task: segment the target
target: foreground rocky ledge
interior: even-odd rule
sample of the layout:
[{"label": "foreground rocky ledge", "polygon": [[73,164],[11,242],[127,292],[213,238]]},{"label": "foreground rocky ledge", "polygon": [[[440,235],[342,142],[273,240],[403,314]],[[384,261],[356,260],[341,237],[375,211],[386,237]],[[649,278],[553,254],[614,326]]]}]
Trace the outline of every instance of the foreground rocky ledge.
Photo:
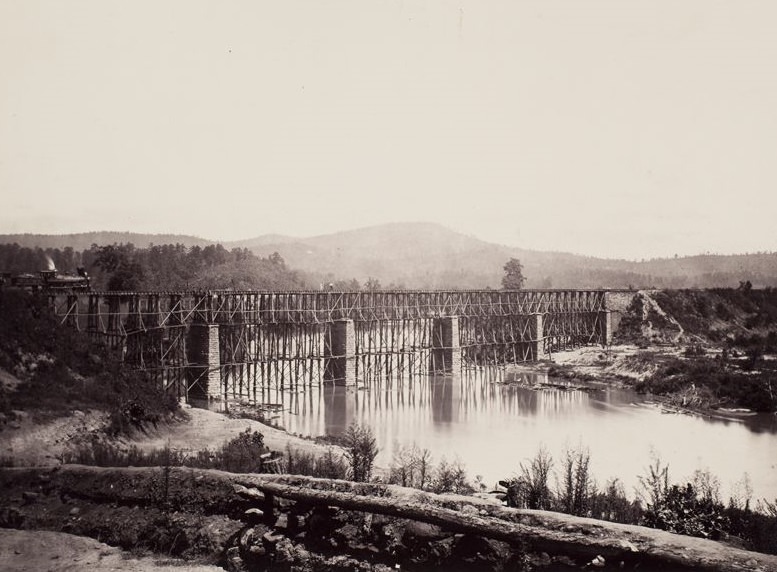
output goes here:
[{"label": "foreground rocky ledge", "polygon": [[647,528],[605,522],[556,513],[506,508],[478,498],[435,494],[389,485],[369,484],[286,475],[243,475],[186,468],[104,468],[68,465],[57,468],[0,468],[0,527],[57,530],[91,537],[127,549],[143,549],[219,564],[231,570],[263,569],[276,570],[389,570],[398,565],[405,569],[490,570],[579,567],[602,569],[765,571],[777,572],[777,556],[749,552],[709,540],[687,537]]}]

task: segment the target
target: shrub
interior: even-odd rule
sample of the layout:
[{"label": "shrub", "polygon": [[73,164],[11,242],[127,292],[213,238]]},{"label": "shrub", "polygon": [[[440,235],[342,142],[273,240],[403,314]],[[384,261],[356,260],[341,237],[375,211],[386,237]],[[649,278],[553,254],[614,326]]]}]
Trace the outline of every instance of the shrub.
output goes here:
[{"label": "shrub", "polygon": [[543,446],[528,465],[520,464],[520,474],[514,478],[506,481],[508,506],[533,509],[550,510],[553,501],[549,485],[549,477],[553,462],[552,457]]},{"label": "shrub", "polygon": [[728,520],[723,513],[723,506],[711,499],[699,495],[693,484],[687,483],[683,486],[673,485],[667,489],[659,500],[657,504],[648,506],[643,517],[643,524],[651,527],[687,535],[714,539],[719,538],[721,532],[728,528]]},{"label": "shrub", "polygon": [[196,457],[186,462],[187,465],[203,468],[213,468],[235,473],[258,473],[265,472],[265,462],[270,460],[271,456],[269,450],[264,446],[262,433],[247,429],[236,437],[226,443],[219,449],[213,452],[207,451],[200,451]]},{"label": "shrub", "polygon": [[637,491],[638,496],[643,500],[648,508],[658,506],[665,495],[669,487],[669,472],[668,465],[663,466],[660,458],[656,457],[653,464],[649,466],[647,475],[638,476],[638,480],[641,488]]},{"label": "shrub", "polygon": [[369,481],[372,475],[374,460],[379,451],[376,440],[370,428],[366,426],[360,426],[352,423],[343,434],[343,445],[345,449],[345,453],[350,465],[351,473],[351,479],[358,482],[365,482]]},{"label": "shrub", "polygon": [[562,473],[562,480],[558,496],[559,509],[566,513],[581,516],[585,516],[588,512],[593,485],[589,469],[590,461],[590,454],[588,450],[581,447],[575,450],[567,449],[563,462]]},{"label": "shrub", "polygon": [[285,473],[311,476],[320,478],[347,479],[349,469],[347,464],[340,456],[335,453],[333,448],[329,447],[324,455],[320,456],[313,453],[307,453],[298,449],[294,449],[290,444],[287,444],[284,457],[280,468]]},{"label": "shrub", "polygon": [[750,408],[759,411],[774,411],[777,401],[773,387],[774,372],[766,371],[755,374],[746,374],[729,367],[724,359],[699,358],[691,360],[674,359],[666,362],[655,373],[634,385],[637,392],[648,392],[659,395],[669,395],[688,390],[693,390],[693,396],[702,398],[695,406],[715,407],[733,404],[737,406]]},{"label": "shrub", "polygon": [[425,490],[430,483],[433,467],[431,460],[431,452],[427,449],[420,449],[415,443],[411,446],[399,446],[396,450],[394,454],[391,466],[389,468],[388,483]]},{"label": "shrub", "polygon": [[77,446],[63,455],[63,462],[100,466],[124,467],[129,466],[187,466],[199,468],[216,469],[236,473],[258,473],[267,472],[267,463],[273,461],[273,454],[263,445],[263,437],[261,433],[247,429],[215,451],[202,450],[192,454],[167,447],[146,452],[135,446],[122,450],[115,444],[97,440]]},{"label": "shrub", "polygon": [[629,500],[626,496],[623,485],[617,478],[609,480],[603,491],[593,491],[590,498],[590,508],[589,512],[591,517],[603,520],[621,523],[635,523],[640,522],[643,513],[641,505],[638,500]]},{"label": "shrub", "polygon": [[348,476],[348,467],[346,463],[340,456],[335,453],[333,448],[329,447],[324,455],[317,457],[316,462],[312,476],[321,478],[340,479],[346,480]]},{"label": "shrub", "polygon": [[388,477],[388,483],[439,493],[472,494],[476,490],[485,488],[480,477],[477,477],[475,484],[471,481],[463,464],[457,459],[450,463],[443,457],[438,465],[434,465],[429,449],[419,449],[415,443],[410,446],[398,447],[394,454]]},{"label": "shrub", "polygon": [[465,495],[471,494],[475,491],[475,487],[469,481],[466,470],[458,459],[449,464],[444,457],[435,469],[430,486],[431,491],[439,494],[446,493],[451,493]]},{"label": "shrub", "polygon": [[686,357],[702,357],[706,355],[706,353],[703,347],[700,343],[696,343],[687,346],[682,354]]}]

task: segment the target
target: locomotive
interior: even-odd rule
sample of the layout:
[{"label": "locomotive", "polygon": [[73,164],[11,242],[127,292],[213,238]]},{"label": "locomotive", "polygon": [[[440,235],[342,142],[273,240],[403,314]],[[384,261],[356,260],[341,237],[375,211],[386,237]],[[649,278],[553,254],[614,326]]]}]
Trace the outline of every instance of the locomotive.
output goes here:
[{"label": "locomotive", "polygon": [[86,291],[90,290],[90,280],[88,275],[83,267],[78,267],[77,274],[65,273],[60,273],[56,270],[46,270],[40,271],[36,274],[30,273],[24,273],[13,275],[7,272],[0,273],[0,287],[12,287],[23,288],[32,291]]}]

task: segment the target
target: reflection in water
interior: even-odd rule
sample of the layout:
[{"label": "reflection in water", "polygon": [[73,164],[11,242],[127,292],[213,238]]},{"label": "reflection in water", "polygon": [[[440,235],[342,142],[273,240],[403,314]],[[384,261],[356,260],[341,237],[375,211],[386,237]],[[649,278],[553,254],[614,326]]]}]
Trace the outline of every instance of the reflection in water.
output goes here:
[{"label": "reflection in water", "polygon": [[[754,416],[742,422],[703,419],[686,415],[665,415],[630,390],[602,389],[589,391],[558,389],[529,389],[549,380],[540,374],[521,374],[519,378],[486,374],[461,377],[423,377],[378,384],[366,389],[328,385],[294,393],[269,390],[263,395],[265,403],[283,403],[278,422],[291,432],[309,436],[341,434],[352,422],[371,426],[381,449],[377,464],[388,467],[397,446],[415,443],[430,450],[437,461],[443,456],[450,460],[459,457],[467,466],[471,476],[481,474],[487,484],[514,474],[543,444],[558,460],[565,447],[587,446],[590,450],[592,469],[602,485],[606,479],[618,476],[630,491],[638,484],[637,475],[644,474],[655,453],[670,466],[671,478],[678,480],[689,477],[695,469],[709,469],[720,479],[724,496],[729,493],[728,487],[748,472],[756,497],[777,498],[777,421],[774,416]],[[494,378],[520,383],[497,383]]]}]

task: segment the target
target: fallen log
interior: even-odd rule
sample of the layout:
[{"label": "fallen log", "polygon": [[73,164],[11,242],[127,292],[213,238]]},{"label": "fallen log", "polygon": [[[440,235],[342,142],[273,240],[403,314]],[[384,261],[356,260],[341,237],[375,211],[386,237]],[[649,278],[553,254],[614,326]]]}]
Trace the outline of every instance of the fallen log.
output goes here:
[{"label": "fallen log", "polygon": [[[646,564],[650,563],[667,565],[684,569],[732,572],[759,570],[765,572],[777,571],[777,557],[738,549],[714,541],[674,534],[659,530],[597,520],[550,512],[494,507],[471,498],[452,495],[437,495],[414,490],[408,494],[397,495],[399,487],[281,475],[262,477],[252,475],[250,482],[258,489],[287,499],[312,505],[334,506],[362,512],[392,516],[434,524],[451,531],[478,535],[507,542],[517,546],[529,545],[531,550],[557,555],[591,558],[602,556],[608,561]],[[381,492],[382,496],[368,496],[347,491],[351,489],[362,491],[371,488]],[[454,504],[454,497],[461,505],[461,509],[445,508],[444,504]]]},{"label": "fallen log", "polygon": [[362,483],[287,475],[247,475],[179,467],[162,468],[107,468],[66,465],[58,469],[8,468],[0,469],[0,489],[7,500],[13,495],[23,502],[23,492],[30,489],[30,484],[40,482],[45,490],[101,503],[131,506],[153,506],[159,501],[148,493],[164,484],[165,499],[172,506],[214,514],[218,511],[230,510],[243,515],[248,506],[258,506],[265,510],[275,497],[309,505],[330,506],[373,514],[380,514],[433,524],[449,531],[477,535],[507,542],[515,546],[552,555],[592,558],[599,556],[616,565],[622,561],[630,568],[640,565],[641,569],[652,569],[662,566],[666,569],[777,572],[777,556],[746,551],[709,540],[678,535],[654,529],[595,520],[557,513],[516,509],[497,506],[473,497],[441,495],[390,485]]}]

